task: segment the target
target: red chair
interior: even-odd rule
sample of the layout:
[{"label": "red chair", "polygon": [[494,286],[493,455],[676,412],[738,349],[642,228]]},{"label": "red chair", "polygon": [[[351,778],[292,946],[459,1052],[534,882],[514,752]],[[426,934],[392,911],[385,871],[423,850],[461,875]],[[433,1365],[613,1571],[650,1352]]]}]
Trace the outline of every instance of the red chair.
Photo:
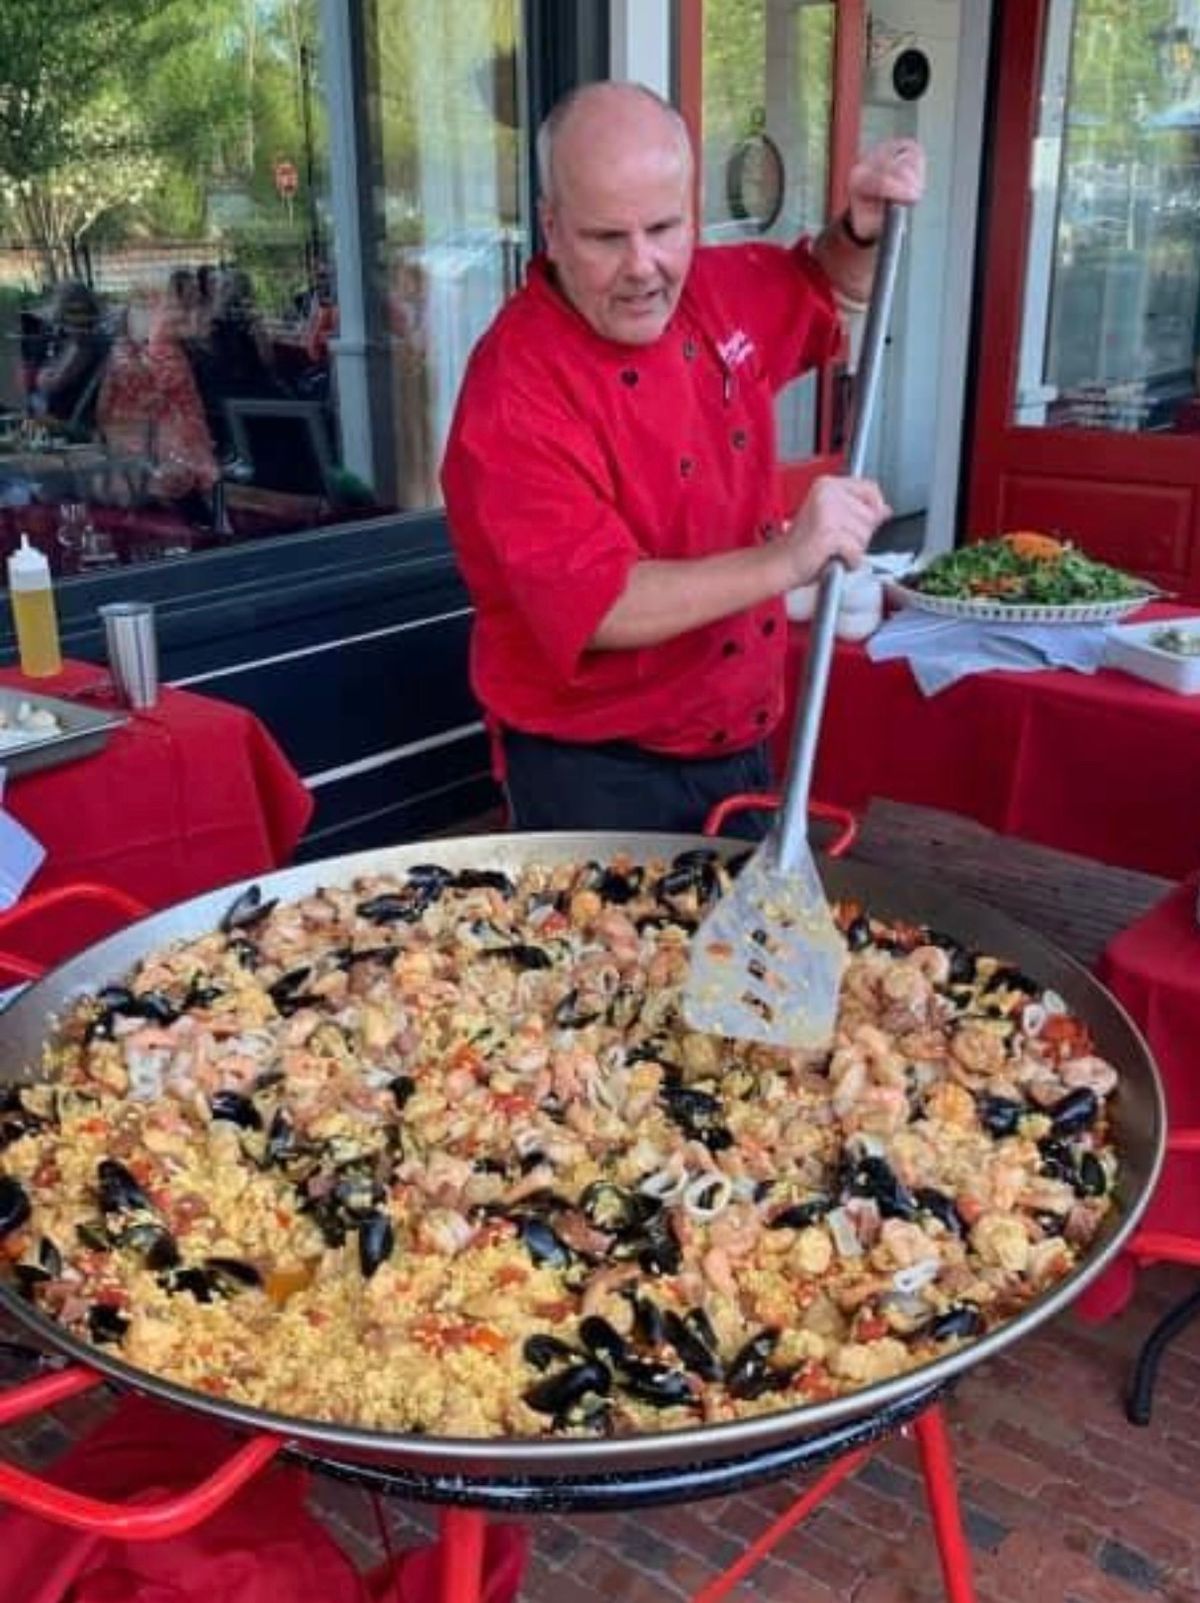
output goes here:
[{"label": "red chair", "polygon": [[[1160,1364],[1167,1348],[1200,1314],[1200,1291],[1200,1287],[1173,1307],[1157,1324],[1143,1344],[1136,1361],[1126,1405],[1126,1416],[1132,1424],[1147,1425],[1150,1421],[1154,1389]],[[1132,1237],[1126,1250],[1139,1266],[1165,1262],[1200,1269],[1200,1232],[1190,1235],[1177,1232],[1139,1229]],[[1168,1161],[1172,1154],[1200,1156],[1200,1128],[1175,1132],[1167,1137]]]},{"label": "red chair", "polygon": [[95,909],[111,912],[117,925],[145,916],[150,910],[144,903],[122,891],[100,883],[80,881],[28,896],[0,915],[0,971],[18,981],[32,981],[40,978],[51,964],[13,949],[12,940],[19,939],[26,926],[36,927],[39,920],[72,907]]}]

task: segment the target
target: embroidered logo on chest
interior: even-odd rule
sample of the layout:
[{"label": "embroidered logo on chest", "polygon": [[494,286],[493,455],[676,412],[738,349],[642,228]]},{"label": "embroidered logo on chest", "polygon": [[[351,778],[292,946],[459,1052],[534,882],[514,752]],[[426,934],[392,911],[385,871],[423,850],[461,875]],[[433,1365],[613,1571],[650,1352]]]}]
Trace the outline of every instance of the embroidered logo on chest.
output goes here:
[{"label": "embroidered logo on chest", "polygon": [[737,369],[753,356],[755,349],[754,343],[743,329],[737,329],[725,339],[717,343],[717,349],[723,363],[730,370]]}]

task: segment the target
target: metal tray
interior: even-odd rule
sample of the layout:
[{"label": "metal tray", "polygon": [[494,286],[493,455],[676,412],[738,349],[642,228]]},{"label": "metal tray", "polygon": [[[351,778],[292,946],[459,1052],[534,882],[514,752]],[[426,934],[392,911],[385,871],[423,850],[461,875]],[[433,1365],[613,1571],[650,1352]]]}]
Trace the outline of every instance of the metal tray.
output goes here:
[{"label": "metal tray", "polygon": [[0,740],[0,766],[13,779],[98,752],[105,746],[112,730],[128,722],[127,716],[118,712],[97,709],[66,700],[20,689],[0,688],[0,711],[14,715],[21,702],[52,712],[62,726],[57,732],[31,735],[20,743],[8,747]]}]

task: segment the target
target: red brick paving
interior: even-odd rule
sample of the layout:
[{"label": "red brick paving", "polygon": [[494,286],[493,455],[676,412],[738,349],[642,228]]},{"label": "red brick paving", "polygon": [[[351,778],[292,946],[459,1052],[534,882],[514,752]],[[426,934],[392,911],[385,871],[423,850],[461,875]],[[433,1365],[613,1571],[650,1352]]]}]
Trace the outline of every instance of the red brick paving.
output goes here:
[{"label": "red brick paving", "polygon": [[[1126,1424],[1120,1402],[1133,1357],[1155,1318],[1194,1283],[1180,1271],[1157,1270],[1144,1275],[1133,1307],[1106,1326],[1089,1326],[1068,1315],[964,1379],[948,1406],[979,1603],[1200,1603],[1200,1327],[1194,1327],[1169,1353],[1161,1370],[1153,1424],[1143,1429]],[[534,1548],[521,1603],[682,1603],[733,1559],[792,1500],[793,1487],[778,1485],[676,1509],[599,1516],[547,1517],[533,1524]],[[731,1596],[743,1603],[937,1603],[944,1598],[913,1446],[894,1439],[806,1523],[795,1529]],[[317,1479],[312,1504],[355,1560],[366,1565],[382,1555],[367,1494],[341,1483]],[[101,1405],[86,1398],[37,1425],[4,1434],[3,1451],[31,1462],[44,1462],[98,1417]],[[393,1501],[385,1505],[393,1542],[401,1547],[427,1539],[433,1522],[429,1511]]]}]

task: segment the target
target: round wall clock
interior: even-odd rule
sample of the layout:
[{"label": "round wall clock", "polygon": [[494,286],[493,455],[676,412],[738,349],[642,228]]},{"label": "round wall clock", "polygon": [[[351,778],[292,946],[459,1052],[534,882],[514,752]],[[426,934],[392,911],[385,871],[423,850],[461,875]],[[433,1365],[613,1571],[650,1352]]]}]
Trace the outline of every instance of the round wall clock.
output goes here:
[{"label": "round wall clock", "polygon": [[751,223],[759,232],[767,232],[778,218],[783,206],[785,187],[784,162],[778,146],[768,135],[759,130],[751,133],[734,148],[726,165],[726,194],[730,213],[737,220]]}]

